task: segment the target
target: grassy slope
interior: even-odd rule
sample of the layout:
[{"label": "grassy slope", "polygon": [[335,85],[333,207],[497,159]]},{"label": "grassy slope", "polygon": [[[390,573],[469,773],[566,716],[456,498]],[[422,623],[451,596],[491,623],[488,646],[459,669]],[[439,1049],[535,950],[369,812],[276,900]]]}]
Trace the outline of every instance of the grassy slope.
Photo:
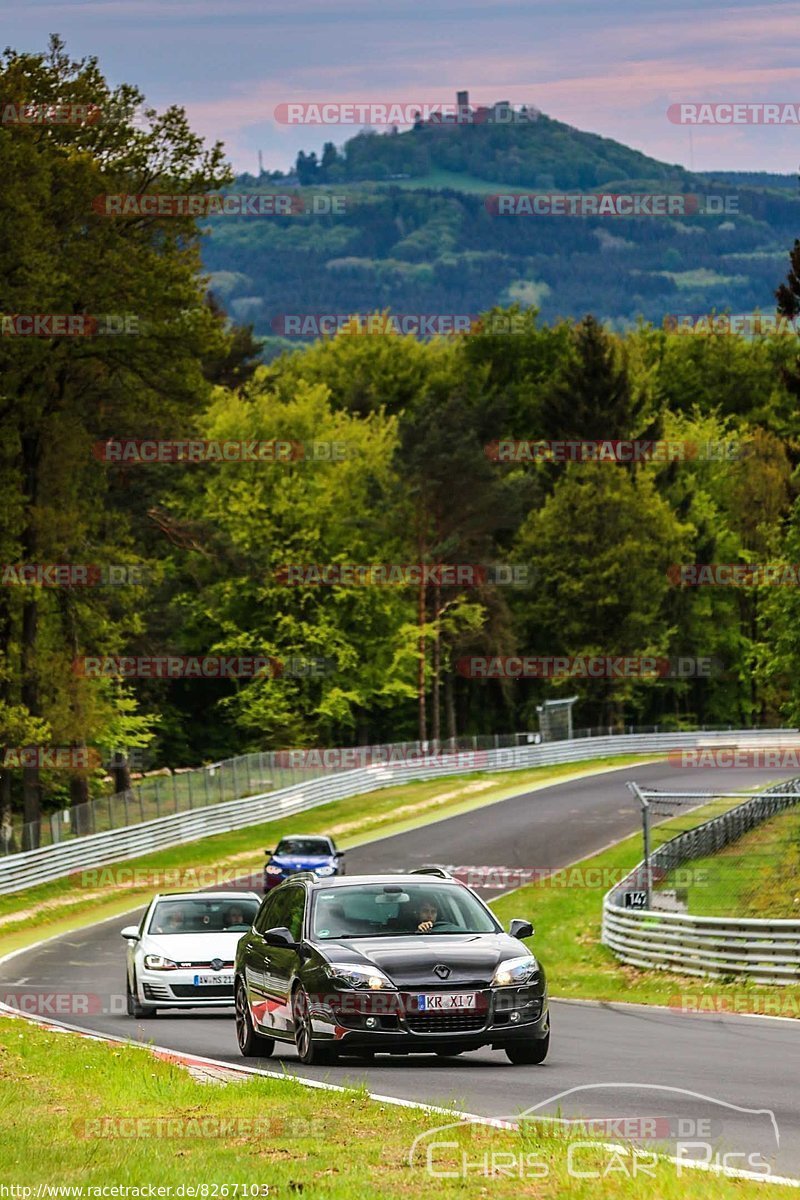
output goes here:
[{"label": "grassy slope", "polygon": [[[454,1171],[463,1153],[474,1164],[487,1153],[534,1154],[542,1178],[497,1179],[472,1171],[467,1179],[434,1177],[426,1173],[424,1152],[409,1166],[409,1151],[416,1136],[447,1123],[444,1117],[378,1103],[359,1090],[332,1092],[306,1088],[289,1080],[261,1078],[214,1087],[196,1082],[183,1069],[154,1058],[143,1049],[110,1045],[44,1031],[18,1020],[0,1019],[0,1158],[3,1183],[35,1187],[40,1184],[78,1185],[86,1197],[86,1187],[148,1184],[165,1187],[205,1186],[205,1197],[232,1196],[234,1184],[262,1185],[257,1194],[348,1200],[369,1195],[419,1197],[435,1194],[467,1200],[485,1196],[555,1198],[568,1192],[579,1200],[598,1197],[637,1200],[655,1195],[665,1200],[711,1197],[769,1198],[786,1192],[775,1187],[722,1179],[689,1170],[679,1179],[675,1165],[664,1162],[634,1179],[618,1157],[600,1148],[579,1151],[580,1170],[600,1172],[601,1180],[568,1177],[566,1139],[468,1126],[439,1135],[453,1145],[432,1158],[439,1171]],[[161,1128],[219,1131],[223,1122],[238,1122],[220,1136],[153,1136]],[[102,1119],[126,1118],[129,1124],[120,1127]],[[101,1135],[120,1128],[129,1132],[127,1137]],[[522,1069],[509,1068],[509,1086]]]},{"label": "grassy slope", "polygon": [[[763,824],[717,854],[691,862],[694,873],[686,895],[689,911],[696,915],[768,918],[798,918],[800,911],[800,810],[792,809]],[[670,887],[672,882],[668,878],[663,886]],[[705,879],[695,873],[705,872]]]}]

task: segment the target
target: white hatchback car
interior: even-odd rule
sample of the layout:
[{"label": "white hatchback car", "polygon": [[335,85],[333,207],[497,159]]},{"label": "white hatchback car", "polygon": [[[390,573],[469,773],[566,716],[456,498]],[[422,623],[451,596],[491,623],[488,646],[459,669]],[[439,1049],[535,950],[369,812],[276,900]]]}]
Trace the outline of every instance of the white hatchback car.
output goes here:
[{"label": "white hatchback car", "polygon": [[232,1006],[234,1002],[233,968],[237,942],[250,929],[262,898],[250,890],[159,894],[151,901],[139,926],[129,926],[120,931],[128,946],[126,987],[128,1015],[138,1018],[155,1015],[159,1008],[179,1009]]}]

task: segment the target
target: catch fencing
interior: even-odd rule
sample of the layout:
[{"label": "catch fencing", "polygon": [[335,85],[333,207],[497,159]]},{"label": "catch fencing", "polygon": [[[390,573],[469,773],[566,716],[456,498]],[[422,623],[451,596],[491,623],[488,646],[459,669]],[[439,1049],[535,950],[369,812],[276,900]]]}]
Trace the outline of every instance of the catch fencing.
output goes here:
[{"label": "catch fencing", "polygon": [[765,821],[800,803],[800,777],[777,785],[735,807],[669,839],[649,856],[649,866],[643,861],[629,875],[607,893],[603,900],[602,940],[623,963],[643,968],[664,970],[686,975],[727,979],[746,978],[762,984],[800,983],[800,920],[700,916],[656,909],[625,907],[626,895],[639,895],[648,875],[664,878],[688,862],[716,854]]}]

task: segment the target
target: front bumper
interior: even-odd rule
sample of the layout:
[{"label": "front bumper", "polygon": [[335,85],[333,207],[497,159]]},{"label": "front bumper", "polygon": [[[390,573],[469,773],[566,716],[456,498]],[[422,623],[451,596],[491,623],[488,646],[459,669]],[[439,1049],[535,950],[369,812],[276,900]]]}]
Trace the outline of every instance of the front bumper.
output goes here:
[{"label": "front bumper", "polygon": [[549,1031],[548,996],[528,987],[482,989],[476,993],[477,1007],[473,1009],[441,1012],[420,1012],[416,1007],[414,993],[403,991],[392,993],[341,992],[335,995],[312,997],[311,1013],[315,1036],[334,1041],[345,1051],[350,1048],[382,1050],[394,1053],[414,1053],[452,1047],[474,1049],[484,1046],[500,1048],[514,1042],[544,1038]]},{"label": "front bumper", "polygon": [[[280,874],[268,874],[265,870],[264,875],[264,889],[265,893],[285,882],[292,879],[295,874],[301,873],[301,868],[296,871],[292,870],[285,870]],[[303,869],[303,873],[309,872],[315,874],[320,879],[332,878],[340,872],[336,871],[324,874],[318,874],[311,868]]]},{"label": "front bumper", "polygon": [[[217,973],[208,967],[199,966],[171,971],[150,971],[142,968],[137,976],[137,986],[140,1002],[160,1008],[195,1008],[226,1007],[234,1005],[233,965],[226,966]],[[220,983],[195,985],[195,975],[220,977]]]}]

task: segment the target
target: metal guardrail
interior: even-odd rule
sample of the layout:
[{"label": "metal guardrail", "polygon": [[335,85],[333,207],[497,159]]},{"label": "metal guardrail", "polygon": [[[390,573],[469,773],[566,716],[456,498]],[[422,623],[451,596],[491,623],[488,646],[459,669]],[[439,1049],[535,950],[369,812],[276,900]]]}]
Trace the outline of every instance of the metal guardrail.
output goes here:
[{"label": "metal guardrail", "polygon": [[304,812],[328,802],[411,781],[479,771],[514,770],[589,760],[613,753],[649,754],[694,747],[698,742],[728,744],[732,737],[746,738],[751,745],[787,732],[779,730],[752,730],[743,732],[642,734],[609,736],[541,744],[423,756],[411,763],[391,762],[326,775],[321,778],[245,798],[154,819],[132,826],[88,835],[0,859],[0,893],[11,893],[85,869],[132,859],[147,852],[193,841],[214,834],[258,824],[283,816]]},{"label": "metal guardrail", "polygon": [[[604,896],[601,939],[623,963],[643,968],[664,970],[686,975],[720,978],[746,978],[761,984],[800,983],[800,920],[694,916],[690,914],[624,907],[624,892],[639,889],[646,864],[642,863]],[[772,788],[690,830],[684,831],[658,848],[650,855],[650,870],[673,871],[685,862],[718,852],[766,820],[800,802],[800,777]]]}]

